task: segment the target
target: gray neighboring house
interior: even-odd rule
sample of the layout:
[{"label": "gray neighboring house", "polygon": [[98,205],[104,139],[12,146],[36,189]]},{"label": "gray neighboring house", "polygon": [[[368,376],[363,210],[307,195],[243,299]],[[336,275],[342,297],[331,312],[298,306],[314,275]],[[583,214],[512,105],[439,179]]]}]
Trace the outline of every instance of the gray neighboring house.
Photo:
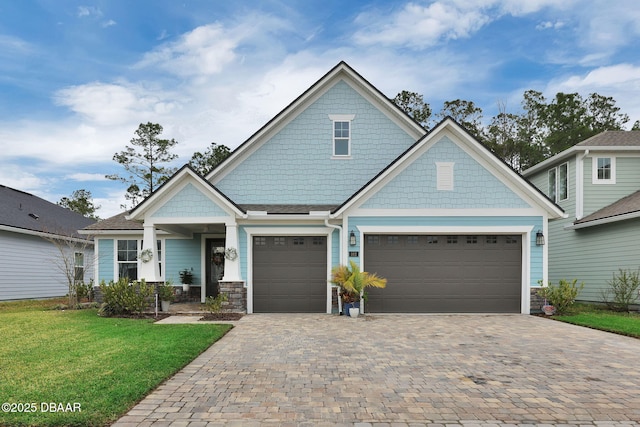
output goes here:
[{"label": "gray neighboring house", "polygon": [[84,281],[89,281],[93,276],[93,243],[88,235],[80,235],[77,231],[94,223],[95,221],[28,193],[0,185],[0,300],[9,300],[53,297],[66,295],[68,291],[67,278],[58,264],[62,258],[58,248],[51,242],[52,238],[75,242],[77,249],[65,244],[65,250],[75,253],[66,259],[74,260],[74,267],[78,275],[82,275]]},{"label": "gray neighboring house", "polygon": [[582,280],[586,286],[577,298],[587,301],[602,302],[602,292],[619,268],[637,270],[640,266],[640,131],[606,131],[590,138],[554,156],[523,172],[524,176],[565,210],[568,217],[549,221],[548,245],[549,257],[549,280],[556,284],[560,278]]}]

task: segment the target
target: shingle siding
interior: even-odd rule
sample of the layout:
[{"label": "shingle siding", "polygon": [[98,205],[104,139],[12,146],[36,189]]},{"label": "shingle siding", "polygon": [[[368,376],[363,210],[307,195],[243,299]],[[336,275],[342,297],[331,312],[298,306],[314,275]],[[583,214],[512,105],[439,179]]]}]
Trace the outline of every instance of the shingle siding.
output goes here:
[{"label": "shingle siding", "polygon": [[[468,208],[526,208],[531,207],[474,159],[447,137],[443,138],[437,142],[423,155],[412,163],[382,189],[363,204],[362,208],[399,208],[403,209],[422,208],[447,208],[451,209]],[[453,190],[437,190],[436,162],[453,162]]]},{"label": "shingle siding", "polygon": [[190,182],[151,216],[155,218],[166,217],[183,217],[226,216],[228,215],[222,208],[212,201],[192,184]]},{"label": "shingle siding", "polygon": [[[345,82],[341,81],[330,89],[239,165],[215,185],[238,204],[254,203],[275,204],[340,204],[366,183],[416,141]],[[351,159],[332,159],[333,141],[333,126],[329,114],[355,114],[351,129]]]}]

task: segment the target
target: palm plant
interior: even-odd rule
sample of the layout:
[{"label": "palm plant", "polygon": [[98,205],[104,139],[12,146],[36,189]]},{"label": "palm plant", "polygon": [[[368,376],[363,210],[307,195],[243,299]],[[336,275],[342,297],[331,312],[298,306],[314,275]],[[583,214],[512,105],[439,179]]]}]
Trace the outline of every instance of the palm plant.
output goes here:
[{"label": "palm plant", "polygon": [[360,301],[361,297],[364,296],[364,292],[367,287],[371,287],[382,288],[386,287],[387,279],[379,277],[374,273],[370,273],[361,271],[358,265],[351,259],[350,266],[342,265],[335,267],[332,271],[332,277],[331,282],[339,286],[342,299],[346,303],[350,303]]}]

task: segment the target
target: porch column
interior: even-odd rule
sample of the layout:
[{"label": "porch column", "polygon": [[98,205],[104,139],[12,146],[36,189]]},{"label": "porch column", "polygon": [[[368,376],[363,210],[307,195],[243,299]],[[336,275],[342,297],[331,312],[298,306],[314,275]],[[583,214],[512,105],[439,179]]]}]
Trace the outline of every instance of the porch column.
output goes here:
[{"label": "porch column", "polygon": [[234,249],[236,254],[235,259],[231,259],[227,256],[225,260],[224,274],[222,281],[241,281],[240,272],[240,256],[237,223],[235,223],[227,224],[226,225],[225,255],[227,255],[227,249]]},{"label": "porch column", "polygon": [[157,245],[157,238],[155,226],[154,224],[150,224],[144,223],[143,245],[142,252],[150,250],[152,255],[149,261],[145,263],[143,255],[140,265],[139,279],[144,279],[148,282],[155,282],[159,281],[159,269]]}]

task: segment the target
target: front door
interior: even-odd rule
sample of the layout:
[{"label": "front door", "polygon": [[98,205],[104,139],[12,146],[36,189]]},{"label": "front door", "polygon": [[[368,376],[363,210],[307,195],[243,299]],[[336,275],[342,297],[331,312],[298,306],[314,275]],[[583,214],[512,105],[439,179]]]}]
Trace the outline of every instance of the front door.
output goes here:
[{"label": "front door", "polygon": [[206,239],[206,297],[212,296],[214,297],[218,295],[218,282],[223,278],[224,272],[224,262],[225,258],[224,254],[225,246],[225,240],[217,238],[218,239]]}]

